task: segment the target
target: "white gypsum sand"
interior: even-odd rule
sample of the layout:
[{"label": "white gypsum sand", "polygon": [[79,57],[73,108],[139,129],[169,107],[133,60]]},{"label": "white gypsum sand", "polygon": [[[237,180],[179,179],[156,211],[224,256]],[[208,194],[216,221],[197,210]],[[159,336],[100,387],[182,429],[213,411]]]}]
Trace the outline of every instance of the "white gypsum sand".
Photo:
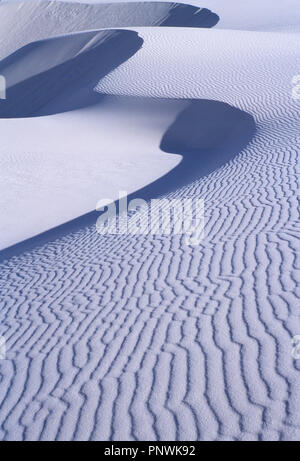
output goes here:
[{"label": "white gypsum sand", "polygon": [[[136,5],[133,26],[116,18],[110,31],[97,30],[105,27],[102,6],[93,1],[93,6],[59,2],[28,2],[29,7],[8,1],[1,5],[8,25],[15,13],[19,22],[13,31],[6,27],[0,71],[8,80],[7,100],[1,107],[1,213],[1,281],[0,336],[5,338],[6,360],[0,360],[0,439],[5,440],[300,440],[299,384],[300,376],[299,361],[293,353],[292,337],[300,334],[299,309],[299,236],[298,193],[300,101],[293,98],[293,77],[299,73],[299,2],[263,1],[244,2],[209,0],[201,5],[220,17],[213,28],[186,27],[156,27],[164,12],[159,5],[151,12],[153,23],[143,24],[136,22],[140,5]],[[94,227],[98,214],[87,215],[101,198],[117,198],[117,190],[127,190],[137,197],[202,198],[205,202],[205,238],[199,246],[185,246],[183,236],[134,235],[100,236]],[[47,12],[62,20],[47,23]],[[48,234],[36,235],[51,228]]]}]

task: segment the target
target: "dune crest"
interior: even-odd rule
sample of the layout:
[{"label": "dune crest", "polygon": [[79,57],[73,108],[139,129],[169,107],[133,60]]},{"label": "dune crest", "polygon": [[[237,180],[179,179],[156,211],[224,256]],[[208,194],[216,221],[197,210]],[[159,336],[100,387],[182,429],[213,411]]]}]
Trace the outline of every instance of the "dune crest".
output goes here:
[{"label": "dune crest", "polygon": [[[277,441],[300,440],[299,357],[299,168],[300,136],[299,100],[295,96],[299,73],[299,31],[300,0],[273,1],[207,0],[206,10],[172,3],[77,4],[54,1],[0,2],[1,71],[7,83],[7,99],[0,99],[0,214],[0,440],[4,440],[211,441]],[[199,200],[203,205],[204,237],[191,245],[178,233],[99,234],[95,226],[101,210],[95,211],[96,203],[107,198],[117,200],[120,191],[127,191],[130,198],[162,199],[164,213],[170,201]],[[200,226],[198,221],[192,223],[197,232]],[[142,225],[146,214],[139,215]]]},{"label": "dune crest", "polygon": [[70,3],[45,0],[30,0],[16,3],[2,3],[1,8],[0,23],[3,42],[0,51],[0,59],[7,56],[21,47],[31,42],[59,35],[81,31],[108,28],[155,26],[192,27],[202,27],[207,28],[215,26],[219,20],[218,15],[206,8],[201,8],[187,4],[183,4],[171,2],[132,2],[92,4],[84,3]]}]

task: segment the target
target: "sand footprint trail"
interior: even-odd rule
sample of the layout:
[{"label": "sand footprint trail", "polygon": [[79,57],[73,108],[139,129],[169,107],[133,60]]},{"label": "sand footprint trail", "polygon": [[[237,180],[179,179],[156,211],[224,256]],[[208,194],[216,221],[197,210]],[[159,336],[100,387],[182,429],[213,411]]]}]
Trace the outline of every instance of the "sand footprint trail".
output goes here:
[{"label": "sand footprint trail", "polygon": [[[291,338],[300,333],[299,310],[299,216],[298,211],[300,130],[299,103],[291,98],[291,77],[299,73],[299,38],[296,32],[284,33],[187,28],[134,27],[129,41],[143,40],[142,47],[104,76],[96,87],[100,102],[79,109],[53,114],[54,101],[43,107],[52,115],[0,120],[0,128],[7,133],[0,150],[2,163],[16,183],[24,177],[10,174],[21,159],[21,169],[32,179],[33,152],[40,153],[50,177],[52,160],[78,159],[78,172],[81,168],[80,157],[88,158],[95,171],[97,163],[91,152],[97,144],[97,157],[108,177],[105,187],[114,182],[118,185],[127,174],[131,183],[138,175],[143,181],[134,184],[134,192],[180,199],[198,197],[205,199],[206,216],[205,239],[198,247],[187,247],[180,236],[99,236],[95,229],[95,214],[51,232],[43,239],[35,237],[28,246],[22,243],[10,252],[1,251],[0,306],[0,333],[7,341],[7,360],[0,361],[0,439],[8,440],[300,440],[299,363],[291,355]],[[50,127],[57,137],[61,125],[65,132],[65,158],[58,151],[58,141],[44,135]],[[140,169],[118,165],[121,153]],[[16,153],[18,140],[10,140],[21,132],[25,151]],[[2,205],[15,199],[7,187]],[[206,5],[212,11],[218,0],[210,0]],[[300,12],[299,3],[294,1],[294,17]],[[259,15],[261,2],[254,2],[253,7]],[[84,138],[80,138],[79,127],[84,128]],[[142,176],[145,169],[154,176]],[[64,102],[70,107],[67,91]],[[69,4],[64,13],[74,11]],[[273,9],[270,13],[270,25],[274,18]],[[70,23],[76,26],[76,14]],[[122,145],[118,147],[117,132]]]}]

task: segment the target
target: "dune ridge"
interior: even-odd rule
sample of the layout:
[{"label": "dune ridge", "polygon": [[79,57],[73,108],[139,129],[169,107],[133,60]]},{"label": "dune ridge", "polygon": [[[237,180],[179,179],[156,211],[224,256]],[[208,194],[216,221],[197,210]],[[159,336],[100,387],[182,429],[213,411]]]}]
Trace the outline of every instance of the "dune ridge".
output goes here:
[{"label": "dune ridge", "polygon": [[[185,28],[135,27],[129,38],[143,41],[142,47],[104,76],[93,88],[100,103],[60,113],[53,109],[58,98],[44,105],[44,113],[31,118],[0,119],[0,128],[10,134],[24,125],[29,133],[51,127],[56,134],[59,127],[84,127],[84,134],[94,141],[81,153],[78,137],[64,149],[84,157],[97,143],[98,129],[103,143],[97,154],[101,159],[112,145],[110,156],[118,148],[113,139],[105,142],[104,131],[116,136],[115,128],[108,129],[105,120],[118,127],[126,157],[137,146],[135,162],[144,155],[140,170],[155,168],[156,181],[143,179],[132,192],[149,200],[155,195],[169,199],[202,198],[205,202],[205,237],[199,246],[186,246],[183,236],[144,235],[98,235],[96,229],[97,211],[0,254],[0,332],[7,342],[7,359],[0,361],[0,439],[8,440],[300,440],[299,361],[292,357],[292,338],[300,333],[299,308],[299,214],[298,210],[300,133],[299,102],[292,98],[291,77],[299,72],[299,38],[297,33],[283,33]],[[13,169],[18,140],[6,139],[0,149],[3,164]],[[117,162],[107,175],[117,188],[122,177],[131,172],[127,164],[119,176],[113,175],[122,169]],[[26,149],[42,149],[45,130],[36,147],[31,137],[24,141]],[[182,160],[162,169],[163,158]],[[16,67],[11,76],[16,76],[18,67],[17,54],[10,58]],[[132,124],[125,122],[131,113]],[[24,150],[25,164],[28,150]]]},{"label": "dune ridge", "polygon": [[1,5],[0,23],[2,31],[2,42],[0,59],[4,58],[21,47],[35,41],[59,35],[89,30],[94,30],[104,28],[112,28],[146,26],[209,27],[215,26],[219,20],[218,15],[205,8],[171,2],[131,2],[90,4],[86,3],[69,3],[45,0],[30,0],[13,3],[5,3]]}]

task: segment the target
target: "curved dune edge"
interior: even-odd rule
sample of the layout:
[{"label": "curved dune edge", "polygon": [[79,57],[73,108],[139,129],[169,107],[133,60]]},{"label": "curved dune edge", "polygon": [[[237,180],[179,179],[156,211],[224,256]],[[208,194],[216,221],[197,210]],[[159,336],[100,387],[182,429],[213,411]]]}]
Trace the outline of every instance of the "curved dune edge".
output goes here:
[{"label": "curved dune edge", "polygon": [[[146,117],[147,128],[143,127],[145,139],[148,144],[147,151],[155,150],[149,155],[134,157],[136,164],[125,169],[125,186],[118,164],[113,163],[116,155],[112,149],[108,159],[100,151],[87,170],[85,163],[90,160],[85,154],[81,163],[83,181],[86,186],[86,200],[82,202],[80,184],[69,182],[75,168],[68,156],[64,155],[62,163],[56,155],[51,155],[51,163],[45,155],[43,161],[47,163],[47,177],[42,176],[43,171],[37,162],[37,174],[31,174],[30,180],[37,183],[34,187],[38,190],[38,177],[43,181],[47,178],[46,196],[39,193],[37,197],[23,180],[22,186],[23,194],[23,203],[19,202],[16,209],[17,199],[12,202],[12,210],[7,207],[6,214],[8,227],[2,234],[11,240],[21,240],[20,235],[27,238],[46,230],[41,234],[1,251],[0,256],[2,260],[53,240],[63,237],[69,233],[87,226],[95,227],[99,213],[94,211],[77,218],[81,209],[85,212],[89,205],[108,198],[112,201],[119,199],[120,191],[128,191],[128,202],[136,198],[148,201],[165,195],[208,175],[221,167],[241,152],[253,138],[256,129],[253,117],[224,103],[206,100],[154,100],[150,98],[135,99],[126,97],[115,100],[107,97],[102,112],[105,117],[109,116],[109,109],[113,108],[113,120],[116,121],[116,111],[131,112],[134,123],[135,131],[139,126],[138,117]],[[167,128],[161,133],[160,150],[169,154],[166,158],[161,154],[152,155],[159,146],[153,146],[153,127],[160,117],[161,130],[164,124]],[[109,170],[111,176],[99,186],[89,179],[88,172],[96,169],[101,174],[101,166],[105,176]],[[141,166],[158,176],[151,182],[143,170],[139,170]],[[65,171],[65,179],[63,185],[57,180],[58,164],[60,165],[60,174]],[[28,225],[24,224],[27,209],[32,209]],[[170,171],[160,177],[155,173],[158,165],[160,174],[168,167]],[[54,214],[49,213],[49,206],[43,209],[45,203],[54,205]],[[98,121],[102,110],[97,110],[92,114]],[[65,222],[68,215],[73,220],[54,228],[55,223],[61,224]],[[151,129],[152,123],[152,140],[147,132]],[[126,152],[127,162],[130,157],[130,152]],[[22,227],[18,226],[18,220],[23,221]],[[123,116],[122,123],[126,128],[126,121]],[[215,129],[218,129],[218,137],[215,136]],[[122,134],[120,129],[117,135]]]},{"label": "curved dune edge", "polygon": [[210,10],[191,5],[171,2],[130,2],[97,4],[71,3],[43,0],[31,0],[15,3],[6,3],[0,4],[1,9],[0,22],[2,41],[0,55],[0,60],[18,49],[32,42],[60,35],[88,30],[111,28],[150,26],[197,27],[211,28],[215,26],[219,20],[218,15]]},{"label": "curved dune edge", "polygon": [[[175,167],[184,155],[184,149],[171,156],[162,152],[161,140],[169,127],[188,102],[187,98],[164,101],[163,93],[160,99],[146,97],[142,100],[130,97],[130,91],[124,99],[105,98],[97,89],[103,82],[104,92],[107,85],[105,77],[113,78],[119,67],[127,65],[132,60],[133,71],[129,69],[116,82],[132,84],[132,72],[138,77],[139,70],[134,61],[135,57],[143,64],[143,53],[147,51],[147,45],[137,32],[125,30],[93,31],[67,35],[33,43],[22,48],[0,63],[0,69],[7,81],[7,99],[1,103],[0,117],[6,129],[8,142],[3,150],[2,209],[6,217],[1,230],[1,245],[3,249],[79,217],[95,209],[96,203],[102,198],[118,199],[119,191],[125,190],[129,194],[136,192],[154,181],[156,186],[159,178]],[[195,99],[192,104],[197,109],[184,123],[193,131],[197,133],[202,122],[207,129],[206,116]],[[240,152],[251,137],[246,142],[226,153],[223,161],[212,162],[212,167],[200,169],[201,175],[196,172],[196,179],[220,167]],[[205,147],[195,136],[196,149],[204,153],[195,157],[191,163],[207,164]],[[196,42],[191,50],[189,38],[198,35],[186,29],[182,39],[190,54],[199,48]],[[133,91],[143,88],[150,93],[156,85],[148,85],[148,89],[141,83]],[[218,117],[218,111],[212,113],[212,126],[211,137],[214,142],[214,117]],[[171,187],[179,187],[182,171]],[[11,183],[11,175],[19,179],[15,184]],[[169,29],[165,37],[175,35]],[[26,215],[28,209],[32,210],[28,221]],[[183,136],[185,124],[178,132]],[[32,142],[37,132],[39,141]],[[118,87],[111,95],[120,93]],[[123,136],[127,141],[126,145],[121,141]],[[10,189],[9,200],[5,197]],[[25,121],[23,117],[34,117]],[[18,146],[22,138],[22,149]],[[48,116],[44,121],[40,116]],[[204,53],[203,64],[206,58]]]},{"label": "curved dune edge", "polygon": [[[138,36],[144,40],[143,47],[102,79],[97,88],[99,102],[65,112],[54,108],[56,98],[44,106],[51,115],[21,119],[0,120],[7,136],[0,149],[9,156],[3,164],[17,169],[21,157],[20,175],[8,175],[11,183],[0,196],[5,206],[13,187],[36,168],[34,151],[45,147],[46,156],[36,162],[41,164],[53,154],[58,128],[63,126],[66,144],[55,161],[63,180],[67,179],[63,169],[67,146],[71,154],[87,155],[97,143],[98,131],[109,136],[106,146],[117,148],[117,136],[112,136],[112,125],[117,126],[126,160],[134,147],[136,163],[148,145],[151,168],[158,153],[158,171],[164,158],[173,159],[180,152],[183,158],[176,171],[188,173],[188,180],[162,192],[167,199],[202,198],[205,203],[205,237],[199,246],[187,247],[181,236],[99,236],[95,231],[94,219],[78,224],[11,254],[0,265],[0,334],[6,338],[7,354],[5,360],[0,360],[0,440],[7,440],[296,440],[300,440],[299,361],[293,358],[291,338],[300,333],[298,281],[299,277],[298,250],[299,246],[298,173],[300,138],[299,103],[291,97],[291,76],[298,74],[299,40],[296,34],[278,34],[190,29],[139,29],[128,36],[135,41]],[[19,224],[22,229],[33,211],[28,207]],[[87,150],[81,152],[80,131],[83,126]],[[198,159],[208,151],[210,163],[205,165]],[[106,176],[107,188],[112,180],[111,170]],[[33,134],[39,133],[37,145],[33,146]],[[139,171],[151,170],[146,161]],[[24,151],[15,151],[21,139]],[[127,173],[130,164],[117,167]],[[146,193],[155,194],[152,183]],[[63,102],[70,108],[68,94]],[[17,200],[25,193],[21,187]]]},{"label": "curved dune edge", "polygon": [[[102,78],[131,57],[141,48],[143,41],[136,32],[124,30],[111,30],[78,33],[29,44],[0,63],[0,71],[7,79],[7,99],[0,103],[0,124],[6,132],[6,143],[0,148],[2,173],[0,205],[6,218],[1,224],[1,248],[6,247],[62,224],[95,209],[96,204],[100,198],[117,199],[120,189],[130,193],[152,182],[176,166],[181,156],[169,156],[160,152],[159,143],[164,130],[169,125],[184,102],[164,102],[148,100],[144,103],[134,98],[107,98],[95,91],[95,87]],[[31,209],[30,219],[25,218]]]}]

